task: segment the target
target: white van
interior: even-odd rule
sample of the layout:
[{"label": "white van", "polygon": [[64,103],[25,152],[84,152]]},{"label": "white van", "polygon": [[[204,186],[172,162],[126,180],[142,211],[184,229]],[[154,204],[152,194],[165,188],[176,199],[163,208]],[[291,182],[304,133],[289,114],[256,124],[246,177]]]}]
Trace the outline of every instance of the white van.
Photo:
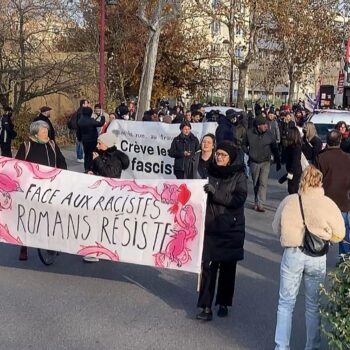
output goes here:
[{"label": "white van", "polygon": [[332,110],[328,109],[324,110],[315,111],[308,120],[310,122],[314,122],[318,135],[321,139],[323,143],[327,143],[326,142],[327,133],[335,128],[336,124],[340,121],[344,121],[350,127],[350,111],[340,110]]}]

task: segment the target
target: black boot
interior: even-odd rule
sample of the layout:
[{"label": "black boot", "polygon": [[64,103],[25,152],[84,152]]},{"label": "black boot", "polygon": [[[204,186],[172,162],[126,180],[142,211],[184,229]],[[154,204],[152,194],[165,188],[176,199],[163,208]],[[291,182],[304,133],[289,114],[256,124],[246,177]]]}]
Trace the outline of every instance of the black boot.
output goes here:
[{"label": "black boot", "polygon": [[219,308],[217,314],[218,317],[226,317],[228,314],[228,308],[227,306],[219,305]]},{"label": "black boot", "polygon": [[212,310],[210,308],[206,307],[198,314],[196,316],[197,319],[205,321],[211,321],[213,317]]}]

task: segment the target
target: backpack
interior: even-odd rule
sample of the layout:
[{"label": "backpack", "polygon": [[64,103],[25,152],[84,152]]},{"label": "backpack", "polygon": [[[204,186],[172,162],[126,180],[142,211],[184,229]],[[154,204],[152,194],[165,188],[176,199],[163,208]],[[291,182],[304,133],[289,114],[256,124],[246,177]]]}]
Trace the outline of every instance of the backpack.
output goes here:
[{"label": "backpack", "polygon": [[78,112],[79,111],[77,111],[73,113],[67,123],[67,126],[69,130],[77,130]]},{"label": "backpack", "polygon": [[[29,153],[30,151],[31,146],[31,142],[30,141],[26,141],[24,142],[25,150],[25,156],[24,160],[26,161]],[[54,153],[55,159],[55,163],[54,167],[56,167],[57,166],[56,161],[56,157],[55,142],[53,140],[49,140],[48,144],[50,145]]]}]

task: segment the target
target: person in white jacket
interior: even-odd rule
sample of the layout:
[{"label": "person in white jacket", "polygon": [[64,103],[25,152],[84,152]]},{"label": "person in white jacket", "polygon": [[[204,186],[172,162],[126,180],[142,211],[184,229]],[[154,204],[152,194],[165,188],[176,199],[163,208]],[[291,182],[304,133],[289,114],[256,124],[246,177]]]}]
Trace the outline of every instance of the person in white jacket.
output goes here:
[{"label": "person in white jacket", "polygon": [[341,241],[345,235],[345,228],[340,211],[335,203],[329,198],[325,196],[322,186],[322,173],[313,166],[308,166],[303,173],[300,182],[299,193],[287,196],[280,204],[275,215],[272,226],[275,233],[279,235],[281,244],[284,249],[280,270],[280,286],[275,337],[276,349],[285,350],[290,348],[290,340],[292,324],[292,315],[301,282],[304,278],[305,290],[306,343],[305,350],[320,349],[320,329],[319,300],[320,284],[324,282],[326,273],[326,255],[319,257],[312,257],[304,254],[300,248],[303,244],[305,231],[305,227],[302,217],[299,200],[300,195],[305,215],[305,222],[310,232],[325,240],[336,242]]}]

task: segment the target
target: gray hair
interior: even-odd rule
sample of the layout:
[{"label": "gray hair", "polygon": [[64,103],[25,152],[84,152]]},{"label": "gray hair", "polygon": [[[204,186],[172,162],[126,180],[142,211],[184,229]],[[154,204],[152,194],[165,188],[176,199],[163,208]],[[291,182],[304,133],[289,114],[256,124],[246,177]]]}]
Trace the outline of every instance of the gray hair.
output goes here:
[{"label": "gray hair", "polygon": [[38,134],[40,128],[46,128],[49,132],[50,127],[49,126],[45,121],[39,120],[31,123],[30,128],[30,136],[34,136]]}]

